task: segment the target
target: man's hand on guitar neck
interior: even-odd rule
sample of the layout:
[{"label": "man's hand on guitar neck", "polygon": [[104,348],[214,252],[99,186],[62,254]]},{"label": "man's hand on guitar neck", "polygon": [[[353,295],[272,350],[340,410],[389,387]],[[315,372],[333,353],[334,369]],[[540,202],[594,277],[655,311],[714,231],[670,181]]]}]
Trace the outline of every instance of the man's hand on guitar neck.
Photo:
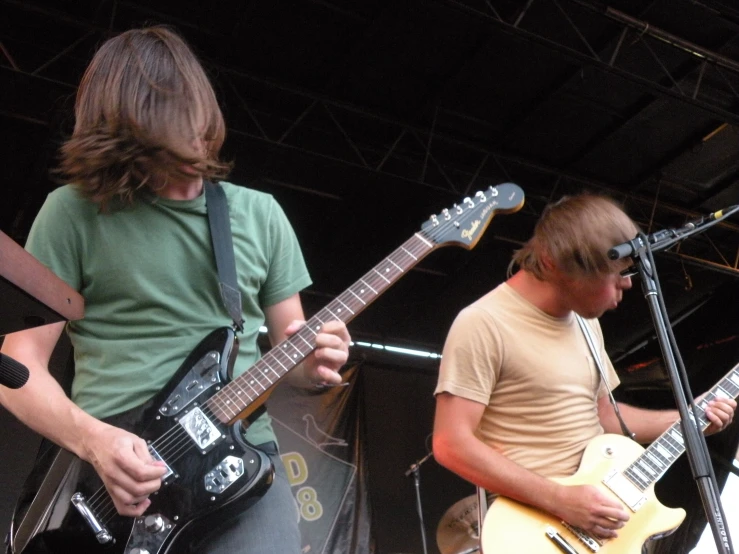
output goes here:
[{"label": "man's hand on guitar neck", "polygon": [[[705,435],[711,435],[722,431],[731,424],[738,403],[734,399],[728,398],[726,399],[716,399],[711,401],[706,405],[705,412],[706,417],[711,424],[705,429]],[[696,402],[697,403],[708,393],[704,393]]]},{"label": "man's hand on guitar neck", "polygon": [[[348,351],[351,338],[344,322],[339,320],[325,322],[317,332],[313,330],[316,349],[288,374],[287,379],[292,385],[307,388],[323,385],[328,386],[341,384],[342,378],[338,372],[348,359]],[[264,309],[266,324],[271,344],[273,347],[299,331],[306,324],[299,295],[295,295]]]},{"label": "man's hand on guitar neck", "polygon": [[144,440],[124,430],[97,420],[89,428],[83,440],[86,460],[93,465],[103,482],[118,512],[122,515],[135,517],[144,513],[151,503],[148,497],[161,487],[161,479],[166,472],[165,463],[153,459]]},{"label": "man's hand on guitar neck", "polygon": [[629,514],[625,511],[621,503],[615,499],[610,497],[591,485],[568,486],[562,485],[558,489],[553,500],[553,506],[547,510],[566,522],[581,529],[597,538],[616,538],[618,529],[622,528],[629,518]]},{"label": "man's hand on guitar neck", "polygon": [[[315,337],[316,349],[301,363],[303,381],[310,386],[333,386],[341,384],[342,380],[341,376],[338,372],[348,359],[348,350],[351,339],[345,323],[338,321],[329,321],[325,323]],[[305,325],[305,321],[294,321],[285,329],[285,334],[290,337]]]}]

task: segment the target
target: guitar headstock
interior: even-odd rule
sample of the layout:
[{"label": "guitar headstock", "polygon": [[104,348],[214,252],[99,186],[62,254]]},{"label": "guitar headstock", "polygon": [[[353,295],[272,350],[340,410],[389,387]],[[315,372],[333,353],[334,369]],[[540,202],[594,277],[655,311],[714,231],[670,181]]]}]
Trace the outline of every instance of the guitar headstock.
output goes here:
[{"label": "guitar headstock", "polygon": [[505,183],[496,186],[492,186],[483,191],[479,191],[471,198],[465,198],[461,204],[455,204],[452,208],[443,210],[423,224],[422,229],[425,236],[437,244],[453,243],[469,249],[473,248],[477,243],[486,229],[494,215],[501,213],[513,213],[521,209],[525,199],[523,190],[517,185],[512,183]]}]

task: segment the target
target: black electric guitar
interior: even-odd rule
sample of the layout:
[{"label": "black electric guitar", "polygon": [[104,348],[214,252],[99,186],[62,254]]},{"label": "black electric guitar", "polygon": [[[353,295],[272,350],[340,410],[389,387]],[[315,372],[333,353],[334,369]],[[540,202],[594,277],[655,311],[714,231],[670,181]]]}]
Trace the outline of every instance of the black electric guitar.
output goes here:
[{"label": "black electric guitar", "polygon": [[69,552],[141,554],[162,554],[176,551],[175,542],[192,540],[230,515],[244,510],[264,493],[272,480],[273,468],[268,457],[242,439],[240,422],[260,408],[276,383],[315,349],[315,336],[324,323],[333,320],[350,321],[426,255],[440,246],[454,244],[470,249],[475,246],[495,214],[516,212],[524,205],[524,192],[515,184],[504,184],[486,189],[431,218],[410,239],[309,320],[302,329],[270,350],[255,364],[234,380],[227,378],[236,358],[237,337],[229,326],[214,330],[193,350],[163,390],[144,405],[107,420],[145,439],[153,456],[168,467],[161,489],[151,497],[152,504],[145,515],[137,518],[119,516],[93,467],[65,451],[59,451],[51,466],[28,478],[38,485],[38,493],[30,505],[18,505],[11,530],[10,553],[15,554],[65,553]]}]

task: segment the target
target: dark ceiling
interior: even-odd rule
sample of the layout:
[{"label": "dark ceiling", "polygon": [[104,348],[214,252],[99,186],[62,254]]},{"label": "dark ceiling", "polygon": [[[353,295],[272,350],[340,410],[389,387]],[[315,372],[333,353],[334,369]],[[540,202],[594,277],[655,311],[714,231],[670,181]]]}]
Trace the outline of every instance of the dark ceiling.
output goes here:
[{"label": "dark ceiling", "polygon": [[[0,210],[0,228],[21,243],[46,193],[54,186],[48,176],[60,137],[71,128],[74,89],[95,47],[110,34],[147,23],[171,23],[195,46],[212,75],[229,124],[226,157],[235,161],[233,181],[273,193],[285,208],[301,240],[315,283],[304,297],[309,314],[322,307],[412,236],[426,219],[482,189],[501,182],[516,182],[526,193],[526,204],[519,213],[497,216],[473,251],[450,247],[431,254],[350,325],[355,338],[440,351],[448,327],[457,311],[503,280],[511,251],[529,236],[544,203],[568,193],[590,190],[614,195],[647,232],[684,224],[687,220],[738,203],[739,192],[739,11],[731,2],[678,0],[625,0],[604,4],[577,0],[302,0],[244,1],[0,0],[0,126],[5,194]],[[735,216],[656,258],[667,304],[675,320],[697,311],[710,297],[738,284],[739,219]],[[617,361],[644,344],[652,334],[647,307],[637,283],[621,309],[602,319],[612,355]],[[736,305],[718,316],[736,327]]]}]

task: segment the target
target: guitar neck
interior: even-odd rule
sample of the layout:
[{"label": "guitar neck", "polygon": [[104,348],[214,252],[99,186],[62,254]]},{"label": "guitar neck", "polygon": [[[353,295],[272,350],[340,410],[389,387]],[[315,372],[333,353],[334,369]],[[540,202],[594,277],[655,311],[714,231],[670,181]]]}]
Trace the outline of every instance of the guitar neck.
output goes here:
[{"label": "guitar neck", "polygon": [[[643,491],[660,478],[685,450],[684,440],[680,420],[679,420],[649,446],[623,473],[633,484]],[[697,405],[698,427],[704,431],[710,423],[705,415],[704,409],[707,403],[714,399],[737,398],[739,394],[739,363],[723,377],[723,378]]]},{"label": "guitar neck", "polygon": [[321,328],[328,321],[338,320],[348,323],[402,276],[433,250],[445,244],[456,244],[470,250],[478,241],[495,213],[516,213],[524,204],[524,194],[520,187],[512,183],[505,183],[476,193],[474,198],[465,198],[462,203],[431,217],[412,237],[314,316],[297,332],[273,348],[255,364],[206,401],[206,406],[220,421],[230,424],[248,415],[262,403],[267,392],[291,370],[301,362],[316,348],[315,339]]},{"label": "guitar neck", "polygon": [[242,413],[248,410],[257,399],[306,358],[315,348],[315,338],[324,323],[334,320],[340,320],[347,324],[410,269],[437,247],[432,234],[427,234],[422,231],[417,233],[325,307],[307,321],[300,330],[274,347],[257,362],[210,399],[208,406],[219,419],[229,423],[238,419]]}]

